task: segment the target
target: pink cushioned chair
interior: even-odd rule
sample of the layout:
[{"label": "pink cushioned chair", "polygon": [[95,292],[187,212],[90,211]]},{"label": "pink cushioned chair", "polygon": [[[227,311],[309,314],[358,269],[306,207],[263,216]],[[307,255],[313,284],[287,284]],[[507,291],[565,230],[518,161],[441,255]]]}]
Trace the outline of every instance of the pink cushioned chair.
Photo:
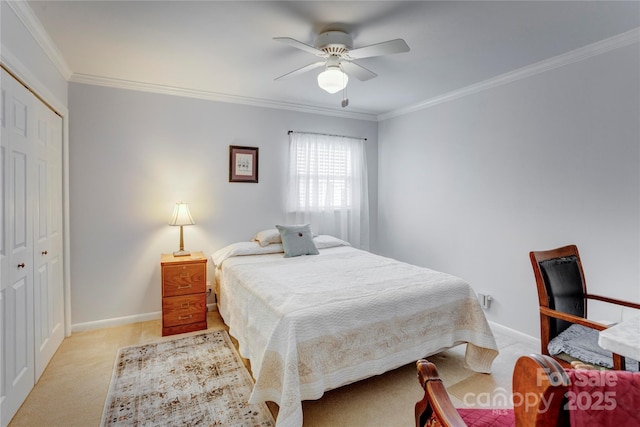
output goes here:
[{"label": "pink cushioned chair", "polygon": [[571,427],[580,427],[584,426],[595,427],[635,427],[640,426],[640,372],[604,370],[578,370],[572,369],[567,371],[571,383],[566,394],[566,402],[565,407],[570,415]]},{"label": "pink cushioned chair", "polygon": [[515,405],[513,409],[455,409],[433,363],[423,360],[417,361],[418,379],[425,392],[423,399],[415,404],[416,427],[460,427],[464,426],[487,427],[558,427],[562,426],[581,427],[635,427],[640,425],[640,372],[586,369],[564,369],[555,359],[545,355],[534,354],[520,357],[516,363],[513,375],[513,391]]}]

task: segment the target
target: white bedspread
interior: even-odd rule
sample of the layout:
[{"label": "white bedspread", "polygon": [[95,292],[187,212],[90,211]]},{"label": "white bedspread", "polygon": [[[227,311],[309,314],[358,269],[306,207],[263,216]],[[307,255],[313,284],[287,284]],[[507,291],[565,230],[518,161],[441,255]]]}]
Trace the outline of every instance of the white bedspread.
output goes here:
[{"label": "white bedspread", "polygon": [[489,372],[493,360],[498,354],[496,342],[471,287],[460,278],[379,256],[350,247],[338,247],[320,250],[320,255],[283,258],[283,253],[232,257],[222,262],[219,309],[233,336],[237,339],[242,357],[249,358],[256,383],[249,402],[274,401],[280,405],[277,426],[302,426],[302,400],[318,399],[328,390],[388,371],[462,343],[467,343],[466,364],[475,371]]}]

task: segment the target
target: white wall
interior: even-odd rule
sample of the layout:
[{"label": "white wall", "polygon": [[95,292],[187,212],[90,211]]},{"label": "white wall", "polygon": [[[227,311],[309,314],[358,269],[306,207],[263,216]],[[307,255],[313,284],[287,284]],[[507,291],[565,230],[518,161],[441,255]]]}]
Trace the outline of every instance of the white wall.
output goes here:
[{"label": "white wall", "polygon": [[379,248],[384,254],[463,277],[478,291],[491,294],[495,300],[487,315],[489,319],[533,336],[539,336],[538,302],[528,252],[576,243],[581,253],[590,292],[640,301],[640,123],[639,50],[638,43],[475,94],[381,122],[379,128]]},{"label": "white wall", "polygon": [[[174,96],[72,83],[69,90],[69,103],[73,115],[70,127],[72,321],[75,327],[88,322],[159,312],[161,308],[160,274],[159,253],[178,250],[179,228],[167,226],[175,202],[188,202],[196,225],[184,228],[185,250],[202,250],[207,255],[231,242],[250,240],[255,232],[285,222],[284,205],[288,151],[288,130],[293,130],[341,134],[369,138],[366,142],[374,232],[377,203],[377,123],[373,122],[224,103]],[[228,183],[229,145],[259,146],[259,183]]]}]

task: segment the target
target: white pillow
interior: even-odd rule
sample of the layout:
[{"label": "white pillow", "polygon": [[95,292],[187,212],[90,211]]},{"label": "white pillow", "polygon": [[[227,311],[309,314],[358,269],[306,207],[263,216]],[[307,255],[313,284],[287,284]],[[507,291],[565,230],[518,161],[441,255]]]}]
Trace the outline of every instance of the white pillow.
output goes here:
[{"label": "white pillow", "polygon": [[[234,243],[220,249],[213,253],[211,257],[214,264],[218,267],[228,258],[236,256],[268,254],[277,253],[284,253],[284,248],[282,243],[273,243],[266,246],[262,246],[256,241],[240,242]],[[327,235],[318,235],[313,238],[314,243],[318,249],[322,249],[341,246],[352,246],[347,242],[339,239],[333,236]]]},{"label": "white pillow", "polygon": [[225,259],[236,256],[280,253],[284,252],[283,244],[273,244],[263,247],[261,247],[255,240],[250,242],[239,242],[231,244],[218,250],[212,254],[212,260],[216,266],[220,266]]},{"label": "white pillow", "polygon": [[265,246],[276,243],[281,243],[281,236],[279,232],[276,228],[272,228],[274,229],[269,229],[263,230],[259,232],[254,236],[252,240],[258,242],[260,246],[264,247]]},{"label": "white pillow", "polygon": [[318,249],[322,249],[341,246],[352,246],[347,242],[330,235],[319,235],[314,237],[313,241]]}]

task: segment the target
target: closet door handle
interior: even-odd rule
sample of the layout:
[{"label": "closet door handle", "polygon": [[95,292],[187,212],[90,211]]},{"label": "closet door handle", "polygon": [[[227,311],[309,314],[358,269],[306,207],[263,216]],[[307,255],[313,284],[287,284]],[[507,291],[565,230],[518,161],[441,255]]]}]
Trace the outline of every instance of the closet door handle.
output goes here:
[{"label": "closet door handle", "polygon": [[48,253],[48,251],[44,250],[46,251],[42,251],[41,254],[43,255],[47,255]]},{"label": "closet door handle", "polygon": [[17,265],[18,269],[23,268],[25,267],[25,263],[23,263],[25,262],[21,263]]}]

